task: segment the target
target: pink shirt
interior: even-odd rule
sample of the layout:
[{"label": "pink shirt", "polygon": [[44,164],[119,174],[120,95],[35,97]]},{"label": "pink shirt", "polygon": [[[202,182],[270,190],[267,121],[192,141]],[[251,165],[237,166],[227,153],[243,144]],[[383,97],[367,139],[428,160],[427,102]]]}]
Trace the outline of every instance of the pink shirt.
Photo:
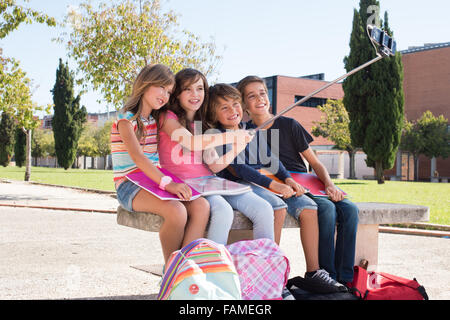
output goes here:
[{"label": "pink shirt", "polygon": [[[160,165],[181,179],[194,178],[214,175],[202,161],[202,155],[203,151],[190,151],[184,148],[177,142],[171,140],[170,136],[161,130],[159,134],[159,138],[160,140],[158,145],[159,159]],[[173,119],[178,121],[178,117],[173,112],[169,111],[166,114],[166,119]]]}]

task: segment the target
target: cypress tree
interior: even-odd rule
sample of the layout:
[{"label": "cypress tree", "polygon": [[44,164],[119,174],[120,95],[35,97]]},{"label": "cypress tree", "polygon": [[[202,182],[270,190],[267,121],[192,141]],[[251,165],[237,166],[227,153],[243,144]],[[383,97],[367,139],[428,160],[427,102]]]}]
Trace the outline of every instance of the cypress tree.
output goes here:
[{"label": "cypress tree", "polygon": [[15,128],[16,127],[15,122],[12,116],[5,112],[3,112],[1,116],[0,127],[0,165],[5,167],[9,165],[14,148]]},{"label": "cypress tree", "polygon": [[[385,58],[346,79],[343,84],[344,94],[344,103],[349,113],[351,138],[354,145],[363,149],[367,156],[366,165],[375,168],[378,183],[384,183],[384,171],[393,167],[401,136],[404,112],[403,107],[404,103],[403,84],[403,70],[400,52],[394,56]],[[372,0],[360,0],[360,12],[354,11],[354,18],[350,44],[350,54],[344,60],[347,72],[375,57],[375,51],[367,36],[366,29],[366,24],[373,16],[373,12],[368,11],[369,6],[379,6],[379,2]],[[383,29],[389,34],[393,36],[388,24],[388,16],[385,12]]]},{"label": "cypress tree", "polygon": [[79,140],[81,133],[83,124],[86,120],[87,113],[84,106],[80,108],[80,94],[74,99],[74,83],[73,77],[66,62],[65,66],[59,58],[59,66],[56,72],[56,81],[52,90],[54,105],[54,115],[52,121],[52,125],[55,143],[55,151],[57,158],[58,164],[66,170],[72,165],[75,159]]},{"label": "cypress tree", "polygon": [[16,128],[15,133],[15,139],[14,150],[16,166],[21,167],[25,165],[26,159],[26,135],[22,128]]}]

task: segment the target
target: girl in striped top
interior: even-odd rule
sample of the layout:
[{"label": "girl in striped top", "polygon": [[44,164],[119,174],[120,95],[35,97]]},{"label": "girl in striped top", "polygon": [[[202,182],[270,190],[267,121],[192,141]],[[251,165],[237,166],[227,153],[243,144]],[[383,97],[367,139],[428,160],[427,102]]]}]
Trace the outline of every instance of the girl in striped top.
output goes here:
[{"label": "girl in striped top", "polygon": [[[117,121],[113,124],[111,134],[111,144],[114,178],[118,201],[126,210],[140,212],[150,212],[162,216],[165,220],[159,231],[162,250],[166,262],[172,252],[179,249],[194,240],[203,237],[209,217],[209,203],[202,197],[189,201],[192,195],[191,190],[186,184],[173,182],[158,169],[159,161],[158,150],[158,136],[159,114],[168,101],[174,86],[174,75],[166,66],[159,64],[145,66],[134,81],[132,93],[124,107],[120,112]],[[162,200],[142,189],[125,178],[126,174],[138,169],[143,172],[163,189],[177,195],[183,202],[172,200]]]}]

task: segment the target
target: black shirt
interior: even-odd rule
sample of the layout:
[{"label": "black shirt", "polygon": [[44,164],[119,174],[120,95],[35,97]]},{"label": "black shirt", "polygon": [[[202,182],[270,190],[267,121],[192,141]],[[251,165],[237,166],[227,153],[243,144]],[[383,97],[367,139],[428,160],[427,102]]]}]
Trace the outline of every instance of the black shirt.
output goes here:
[{"label": "black shirt", "polygon": [[[272,126],[267,131],[267,142],[273,154],[277,156],[283,164],[287,170],[297,172],[307,172],[306,166],[300,154],[299,154],[307,149],[313,140],[312,136],[307,132],[299,122],[291,118],[281,116],[273,122]],[[248,124],[248,127],[255,127],[251,120]]]},{"label": "black shirt", "polygon": [[[258,170],[263,168],[275,175],[278,178],[283,181],[287,178],[291,177],[289,173],[278,158],[274,157],[264,138],[259,130],[258,134],[235,159],[230,165],[230,166],[237,176],[238,177],[233,176],[227,168],[216,174],[219,176],[234,181],[238,180],[239,178],[268,188],[272,180],[272,179],[260,173]],[[231,145],[215,147],[219,157],[231,150]],[[246,128],[246,124],[242,123],[240,127],[242,128]],[[226,130],[219,126],[220,131],[225,132]]]}]

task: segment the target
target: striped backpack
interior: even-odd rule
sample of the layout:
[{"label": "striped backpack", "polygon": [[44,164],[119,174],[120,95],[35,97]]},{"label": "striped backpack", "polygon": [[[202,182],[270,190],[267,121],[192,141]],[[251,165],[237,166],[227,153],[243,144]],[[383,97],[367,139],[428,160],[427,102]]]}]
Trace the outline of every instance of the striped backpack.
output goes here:
[{"label": "striped backpack", "polygon": [[288,259],[275,242],[269,239],[257,239],[249,240],[239,241],[226,246],[232,256],[235,267],[238,272],[240,281],[242,298],[245,300],[281,300],[283,290],[287,283],[290,270],[290,265]]},{"label": "striped backpack", "polygon": [[180,250],[173,252],[166,265],[167,268],[163,277],[159,294],[157,300],[241,300],[241,292],[240,288],[239,277],[234,266],[229,252],[224,246],[207,239],[201,238],[191,242]]}]

